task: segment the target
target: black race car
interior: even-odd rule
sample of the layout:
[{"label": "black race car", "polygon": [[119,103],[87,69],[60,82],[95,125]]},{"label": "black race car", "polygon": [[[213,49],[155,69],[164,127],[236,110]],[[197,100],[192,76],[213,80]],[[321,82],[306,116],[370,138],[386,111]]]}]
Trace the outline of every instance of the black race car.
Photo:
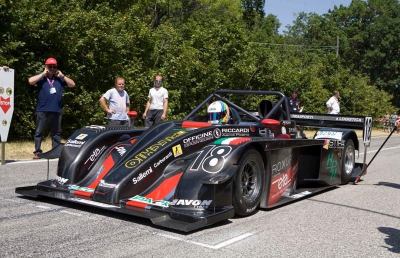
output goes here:
[{"label": "black race car", "polygon": [[[49,197],[92,206],[151,219],[154,224],[182,231],[191,231],[237,216],[248,216],[260,208],[269,208],[302,198],[336,185],[347,183],[360,174],[362,164],[355,163],[355,151],[359,149],[359,142],[353,129],[364,129],[364,144],[369,145],[372,118],[299,113],[290,115],[286,96],[279,92],[270,91],[220,90],[210,95],[182,121],[165,122],[148,129],[133,129],[98,126],[87,126],[76,131],[63,146],[58,163],[57,178],[41,182],[34,186],[16,188],[16,193],[31,197]],[[207,108],[212,101],[222,101],[228,105],[230,112],[230,120],[224,125],[213,125],[208,122]],[[313,139],[304,139],[299,132],[300,126],[313,126],[320,127]]]}]

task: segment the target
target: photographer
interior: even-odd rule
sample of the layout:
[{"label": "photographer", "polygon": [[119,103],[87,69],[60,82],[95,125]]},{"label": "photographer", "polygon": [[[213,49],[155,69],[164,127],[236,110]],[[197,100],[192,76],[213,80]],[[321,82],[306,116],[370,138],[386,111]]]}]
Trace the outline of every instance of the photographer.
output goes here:
[{"label": "photographer", "polygon": [[75,87],[75,82],[71,79],[64,75],[61,71],[57,69],[57,60],[51,57],[46,59],[44,66],[44,71],[41,73],[33,76],[28,79],[29,85],[36,86],[39,90],[36,111],[36,127],[34,139],[35,144],[34,159],[40,158],[41,148],[41,143],[45,132],[50,129],[52,140],[52,148],[56,147],[60,144],[61,138],[61,124],[62,102],[64,87],[66,86],[70,88]]}]

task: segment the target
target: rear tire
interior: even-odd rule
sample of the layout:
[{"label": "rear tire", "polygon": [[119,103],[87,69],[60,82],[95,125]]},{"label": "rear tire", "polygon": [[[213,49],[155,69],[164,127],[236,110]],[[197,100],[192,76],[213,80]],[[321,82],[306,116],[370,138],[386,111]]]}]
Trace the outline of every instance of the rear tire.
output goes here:
[{"label": "rear tire", "polygon": [[341,169],[342,167],[341,176],[341,184],[347,184],[351,179],[351,175],[355,165],[355,149],[354,145],[353,140],[349,139],[346,142],[345,146],[342,153],[342,160]]},{"label": "rear tire", "polygon": [[239,163],[239,168],[235,176],[233,184],[233,204],[236,216],[247,216],[255,212],[260,202],[262,191],[263,185],[264,163],[262,158],[259,152],[253,149],[245,152],[241,159]]}]

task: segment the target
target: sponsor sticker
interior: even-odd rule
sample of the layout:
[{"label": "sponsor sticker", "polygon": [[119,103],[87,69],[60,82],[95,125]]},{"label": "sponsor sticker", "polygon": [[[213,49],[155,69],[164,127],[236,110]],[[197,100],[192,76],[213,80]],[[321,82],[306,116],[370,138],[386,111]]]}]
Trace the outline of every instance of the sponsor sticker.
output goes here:
[{"label": "sponsor sticker", "polygon": [[301,198],[312,193],[313,192],[308,191],[304,191],[290,196],[287,197],[295,199]]},{"label": "sponsor sticker", "polygon": [[98,129],[101,130],[106,128],[103,126],[95,125],[92,125],[84,127],[87,128],[94,129]]},{"label": "sponsor sticker", "polygon": [[192,206],[195,208],[207,208],[211,205],[212,201],[213,200],[199,200],[181,199],[174,199],[170,204],[170,205],[177,206]]},{"label": "sponsor sticker", "polygon": [[272,182],[272,185],[277,185],[278,190],[280,190],[285,187],[291,183],[291,179],[289,178],[288,174],[283,174],[280,176],[278,176],[278,178]]},{"label": "sponsor sticker", "polygon": [[94,189],[86,187],[81,187],[77,185],[71,185],[67,188],[70,190],[77,191],[81,191],[91,193],[95,192],[94,191]]},{"label": "sponsor sticker", "polygon": [[219,128],[215,128],[213,132],[214,138],[220,138],[222,135],[222,133],[220,129]]},{"label": "sponsor sticker", "polygon": [[314,119],[314,116],[312,115],[296,114],[291,114],[291,118],[306,119]]},{"label": "sponsor sticker", "polygon": [[85,164],[90,161],[91,162],[93,162],[102,152],[106,147],[107,146],[102,146],[102,148],[96,148],[85,162],[84,164]]},{"label": "sponsor sticker", "polygon": [[250,128],[246,127],[247,128],[239,128],[234,127],[230,128],[221,128],[222,136],[231,136],[235,137],[245,136],[249,136],[250,134]]},{"label": "sponsor sticker", "polygon": [[141,173],[138,173],[140,174],[136,177],[133,177],[132,180],[133,184],[136,184],[145,178],[152,173],[153,173],[153,171],[152,167],[149,167],[147,170]]},{"label": "sponsor sticker", "polygon": [[81,140],[85,139],[88,135],[89,134],[80,134],[74,139]]},{"label": "sponsor sticker", "polygon": [[354,122],[361,122],[359,123],[363,122],[362,119],[363,118],[349,117],[336,117],[336,121]]},{"label": "sponsor sticker", "polygon": [[121,157],[122,156],[126,153],[126,151],[125,147],[121,146],[119,146],[115,147],[115,148]]},{"label": "sponsor sticker", "polygon": [[79,148],[87,141],[82,141],[74,139],[68,139],[68,140],[64,146],[68,146],[78,148]]},{"label": "sponsor sticker", "polygon": [[213,136],[213,131],[209,131],[207,132],[206,132],[196,135],[183,139],[183,144],[185,148],[207,141],[213,139],[214,135]]},{"label": "sponsor sticker", "polygon": [[173,146],[172,149],[174,157],[177,157],[183,154],[182,147],[179,143],[178,145]]},{"label": "sponsor sticker", "polygon": [[68,180],[68,179],[60,177],[61,176],[57,176],[56,179],[56,180],[60,185],[64,185]]},{"label": "sponsor sticker", "polygon": [[113,184],[107,183],[103,180],[101,180],[99,184],[99,186],[107,188],[115,188],[116,186],[116,184]]},{"label": "sponsor sticker", "polygon": [[140,164],[155,153],[161,148],[171,142],[175,139],[184,134],[185,134],[185,131],[177,131],[161,140],[149,146],[137,154],[131,159],[129,160],[125,163],[125,167],[130,168],[134,168]]},{"label": "sponsor sticker", "polygon": [[315,137],[315,139],[324,139],[328,138],[330,139],[341,140],[342,138],[343,132],[331,131],[318,131]]},{"label": "sponsor sticker", "polygon": [[274,175],[278,174],[283,171],[285,171],[291,166],[292,156],[289,156],[284,159],[277,162],[272,165],[272,175]]},{"label": "sponsor sticker", "polygon": [[172,152],[170,151],[167,155],[158,161],[154,163],[153,167],[155,168],[159,166],[172,156]]},{"label": "sponsor sticker", "polygon": [[153,200],[152,198],[148,198],[141,196],[137,195],[133,197],[128,200],[133,201],[134,201],[147,204],[150,205],[157,206],[165,208],[168,208],[170,203],[168,201],[162,200]]}]

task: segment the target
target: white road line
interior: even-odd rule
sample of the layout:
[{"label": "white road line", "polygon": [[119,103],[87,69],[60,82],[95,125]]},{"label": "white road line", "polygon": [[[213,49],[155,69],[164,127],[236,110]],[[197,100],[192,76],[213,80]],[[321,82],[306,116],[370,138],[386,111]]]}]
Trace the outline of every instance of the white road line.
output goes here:
[{"label": "white road line", "polygon": [[64,210],[63,210],[59,212],[63,213],[76,216],[82,216],[82,214],[77,213]]},{"label": "white road line", "polygon": [[[396,149],[400,149],[400,146],[393,146],[395,147],[382,148],[381,151],[384,151]],[[374,153],[378,151],[379,150],[370,150],[372,151],[367,151],[367,154]],[[360,156],[365,154],[363,153],[365,152],[362,152],[361,151]]]},{"label": "white road line", "polygon": [[[378,136],[371,137],[371,141],[373,139],[380,139],[387,138],[389,134],[390,133],[386,134],[388,135]],[[392,137],[400,137],[400,135],[397,135],[393,134]],[[364,138],[360,137],[357,139],[362,141],[363,139]]]},{"label": "white road line", "polygon": [[171,239],[200,246],[205,247],[210,249],[214,249],[216,250],[227,246],[244,239],[253,235],[253,233],[246,233],[238,236],[219,243],[215,245],[211,245],[186,239],[170,235],[161,233],[155,233],[159,236],[165,237]]},{"label": "white road line", "polygon": [[243,234],[233,238],[220,243],[214,246],[216,250],[232,244],[239,241],[244,239],[253,235],[253,233],[246,233],[244,234]]},{"label": "white road line", "polygon": [[[6,163],[6,165],[23,164],[36,163],[47,162],[47,159],[41,159],[39,160],[25,160],[12,162]],[[53,159],[49,160],[50,162],[57,161],[59,160],[57,159]]]},{"label": "white road line", "polygon": [[[63,210],[59,211],[59,212],[75,216],[82,216],[82,214],[77,213],[68,211],[66,210]],[[34,206],[41,209],[43,209],[50,210],[54,208],[52,208],[47,206],[39,205]]]},{"label": "white road line", "polygon": [[48,209],[46,210],[53,209],[51,207],[39,205],[36,205],[35,207],[43,209]]}]

